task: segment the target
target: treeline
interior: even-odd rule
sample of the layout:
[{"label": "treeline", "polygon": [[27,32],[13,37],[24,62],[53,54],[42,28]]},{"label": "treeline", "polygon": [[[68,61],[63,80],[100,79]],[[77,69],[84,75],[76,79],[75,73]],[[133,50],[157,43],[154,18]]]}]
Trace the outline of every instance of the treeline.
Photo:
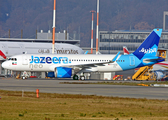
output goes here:
[{"label": "treeline", "polygon": [[[163,12],[168,10],[168,0],[139,0],[141,1],[133,0],[100,0],[100,22],[99,29],[100,31],[104,30],[108,31],[117,30],[142,29],[162,28],[163,20]],[[21,29],[23,29],[23,38],[35,38],[35,34],[36,28],[38,31],[42,30],[46,32],[49,30],[52,30],[53,1],[54,0],[0,0],[0,37],[8,37],[8,30],[11,29],[11,37],[18,37],[19,39],[21,33]],[[75,31],[80,32],[81,42],[81,46],[85,46],[90,47],[91,21],[91,15],[90,10],[96,10],[97,0],[57,0],[56,9],[57,9],[56,14],[56,30],[57,32],[65,30],[68,30],[69,33],[73,33]],[[94,21],[94,37],[95,39],[96,23],[96,14],[95,12]]]}]

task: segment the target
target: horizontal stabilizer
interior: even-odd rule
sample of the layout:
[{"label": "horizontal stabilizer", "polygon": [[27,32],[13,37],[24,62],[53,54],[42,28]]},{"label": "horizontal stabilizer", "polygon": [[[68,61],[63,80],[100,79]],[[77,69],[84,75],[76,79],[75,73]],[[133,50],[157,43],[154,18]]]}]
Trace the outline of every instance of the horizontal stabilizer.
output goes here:
[{"label": "horizontal stabilizer", "polygon": [[165,61],[165,58],[159,57],[154,57],[150,58],[144,59],[144,61],[152,62],[155,61],[161,61],[159,62],[164,61]]}]

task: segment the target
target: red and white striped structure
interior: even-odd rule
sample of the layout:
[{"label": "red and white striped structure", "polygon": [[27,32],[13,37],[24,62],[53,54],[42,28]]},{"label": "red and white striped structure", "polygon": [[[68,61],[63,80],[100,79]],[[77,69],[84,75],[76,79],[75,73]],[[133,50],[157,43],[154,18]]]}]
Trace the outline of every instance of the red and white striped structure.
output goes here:
[{"label": "red and white striped structure", "polygon": [[54,4],[53,17],[53,34],[52,47],[52,52],[54,55],[55,42],[55,23],[56,9],[56,0],[54,0]]},{"label": "red and white striped structure", "polygon": [[99,0],[97,0],[97,23],[96,36],[96,54],[98,54],[98,36],[99,32],[98,34],[99,29],[98,31],[99,27]]},{"label": "red and white striped structure", "polygon": [[92,19],[91,32],[91,54],[93,54],[93,27],[94,15],[95,11],[93,10],[89,12],[93,13],[92,14]]}]

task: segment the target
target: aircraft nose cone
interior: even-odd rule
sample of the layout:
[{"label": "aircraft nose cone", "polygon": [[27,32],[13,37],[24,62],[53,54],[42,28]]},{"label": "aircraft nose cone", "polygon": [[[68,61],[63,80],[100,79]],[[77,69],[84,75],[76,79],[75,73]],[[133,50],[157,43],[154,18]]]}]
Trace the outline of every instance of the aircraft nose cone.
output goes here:
[{"label": "aircraft nose cone", "polygon": [[4,68],[7,68],[9,65],[8,66],[7,62],[3,62],[1,66]]}]

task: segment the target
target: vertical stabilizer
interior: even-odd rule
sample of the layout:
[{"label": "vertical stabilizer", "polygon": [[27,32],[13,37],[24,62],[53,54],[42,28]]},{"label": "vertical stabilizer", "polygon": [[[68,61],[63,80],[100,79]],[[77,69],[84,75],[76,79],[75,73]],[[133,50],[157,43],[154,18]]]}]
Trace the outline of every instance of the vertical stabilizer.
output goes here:
[{"label": "vertical stabilizer", "polygon": [[154,29],[150,34],[145,40],[138,48],[138,49],[133,52],[133,53],[137,58],[141,59],[145,56],[156,56],[157,51],[159,42],[160,40],[161,35],[162,31],[162,29]]},{"label": "vertical stabilizer", "polygon": [[129,52],[126,46],[123,46],[123,51],[124,55],[128,55],[129,53]]}]

